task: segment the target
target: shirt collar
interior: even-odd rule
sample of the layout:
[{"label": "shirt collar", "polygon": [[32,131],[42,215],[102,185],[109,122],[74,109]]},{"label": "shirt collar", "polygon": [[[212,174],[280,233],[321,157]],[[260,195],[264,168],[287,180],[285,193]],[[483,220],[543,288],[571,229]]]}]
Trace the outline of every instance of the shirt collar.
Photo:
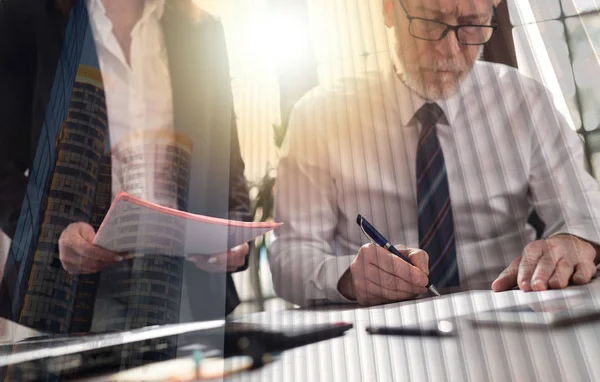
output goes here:
[{"label": "shirt collar", "polygon": [[[415,126],[414,114],[428,101],[411,90],[407,86],[399,77],[396,72],[395,68],[391,65],[390,70],[386,73],[387,81],[390,86],[390,93],[386,98],[388,102],[391,102],[391,107],[398,111],[403,128]],[[446,100],[436,101],[444,113],[445,118],[439,123],[451,126],[455,120],[464,95],[471,86],[471,71],[461,83],[456,93]]]},{"label": "shirt collar", "polygon": [[[112,24],[106,15],[106,10],[101,0],[86,0],[86,3],[90,20],[95,32],[99,34],[101,39],[105,44],[112,31]],[[134,29],[153,15],[158,21],[163,17],[166,0],[145,0],[144,10],[140,19],[134,28]]]},{"label": "shirt collar", "polygon": [[161,19],[164,13],[165,4],[166,0],[145,0],[145,5],[143,14],[138,24],[146,20],[153,15],[157,20]]},{"label": "shirt collar", "polygon": [[109,37],[112,31],[112,24],[106,16],[106,11],[104,6],[100,0],[86,0],[86,4],[90,21],[94,34],[105,44]]}]

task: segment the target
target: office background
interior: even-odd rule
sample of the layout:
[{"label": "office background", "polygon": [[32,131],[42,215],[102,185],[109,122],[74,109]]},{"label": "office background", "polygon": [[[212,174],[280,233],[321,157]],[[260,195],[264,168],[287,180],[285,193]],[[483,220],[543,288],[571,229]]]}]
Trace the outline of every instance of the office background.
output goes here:
[{"label": "office background", "polygon": [[[246,163],[246,176],[250,184],[257,220],[268,219],[272,213],[270,199],[278,161],[278,147],[285,132],[286,121],[295,102],[307,91],[316,85],[330,83],[337,78],[379,68],[389,64],[390,51],[388,34],[383,24],[380,0],[195,0],[198,5],[220,18],[224,25],[229,52],[232,83],[242,154]],[[498,12],[500,28],[485,55],[485,59],[509,64],[541,82],[552,91],[556,105],[567,117],[572,128],[581,135],[591,173],[600,181],[600,0],[504,0]],[[260,241],[249,270],[234,276],[243,303],[235,313],[240,314],[261,310],[279,310],[289,305],[274,296],[264,246]],[[6,254],[9,243],[6,237],[0,234],[0,254]],[[4,263],[4,255],[0,262],[0,270]]]}]

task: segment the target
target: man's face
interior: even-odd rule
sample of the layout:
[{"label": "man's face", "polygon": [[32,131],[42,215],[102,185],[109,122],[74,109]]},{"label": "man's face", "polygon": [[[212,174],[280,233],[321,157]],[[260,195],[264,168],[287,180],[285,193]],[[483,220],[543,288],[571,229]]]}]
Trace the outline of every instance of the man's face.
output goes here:
[{"label": "man's face", "polygon": [[480,25],[491,25],[494,4],[492,0],[383,0],[386,24],[387,28],[393,28],[395,37],[395,51],[397,62],[400,66],[397,70],[403,81],[416,93],[429,100],[436,100],[445,99],[453,95],[457,90],[460,83],[469,72],[482,53],[483,45],[460,45],[453,30],[449,31],[441,41],[427,41],[414,38],[409,31],[409,20],[398,1],[402,1],[407,11],[410,16],[434,20],[453,25],[475,24]]}]

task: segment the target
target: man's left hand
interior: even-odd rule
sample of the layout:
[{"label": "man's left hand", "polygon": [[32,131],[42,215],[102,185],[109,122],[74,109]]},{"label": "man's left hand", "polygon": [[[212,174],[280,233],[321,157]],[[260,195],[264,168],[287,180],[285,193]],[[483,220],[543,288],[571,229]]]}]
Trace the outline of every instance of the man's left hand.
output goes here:
[{"label": "man's left hand", "polygon": [[200,269],[210,272],[233,272],[235,271],[244,265],[249,251],[249,243],[245,243],[231,249],[225,253],[223,253],[211,256],[203,255],[190,255],[186,258],[192,262]]},{"label": "man's left hand", "polygon": [[571,282],[580,285],[588,283],[596,273],[595,259],[596,255],[596,248],[591,244],[574,236],[566,234],[560,234],[545,240],[540,240],[532,242],[526,246],[521,256],[515,259],[499,276],[492,284],[492,289],[496,292],[507,290],[517,286],[524,291],[543,291],[549,289],[563,289]]}]

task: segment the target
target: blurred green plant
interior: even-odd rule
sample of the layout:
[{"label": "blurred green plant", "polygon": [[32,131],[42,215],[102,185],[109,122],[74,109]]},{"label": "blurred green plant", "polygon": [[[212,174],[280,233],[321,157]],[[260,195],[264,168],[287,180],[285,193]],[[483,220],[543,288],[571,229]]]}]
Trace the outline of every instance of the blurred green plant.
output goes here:
[{"label": "blurred green plant", "polygon": [[[272,218],[274,211],[274,188],[277,171],[277,164],[274,165],[268,164],[264,176],[257,182],[253,182],[249,184],[249,188],[251,191],[251,197],[255,192],[255,197],[251,201],[251,213],[255,221],[259,221],[263,222]],[[282,147],[287,129],[287,124],[273,124],[272,126],[274,134],[274,142],[279,151]]]},{"label": "blurred green plant", "polygon": [[[274,190],[277,174],[277,164],[272,164],[268,163],[264,176],[258,182],[249,182],[250,198],[250,211],[254,222],[265,222],[273,219],[274,211]],[[262,253],[268,254],[268,233],[256,239],[252,247],[249,260],[249,267],[251,271],[251,278],[252,287],[256,295],[256,300],[261,311],[264,310],[264,296],[260,279],[260,257]],[[287,122],[280,124],[272,124],[274,141],[278,151],[282,148],[287,128]]]}]

